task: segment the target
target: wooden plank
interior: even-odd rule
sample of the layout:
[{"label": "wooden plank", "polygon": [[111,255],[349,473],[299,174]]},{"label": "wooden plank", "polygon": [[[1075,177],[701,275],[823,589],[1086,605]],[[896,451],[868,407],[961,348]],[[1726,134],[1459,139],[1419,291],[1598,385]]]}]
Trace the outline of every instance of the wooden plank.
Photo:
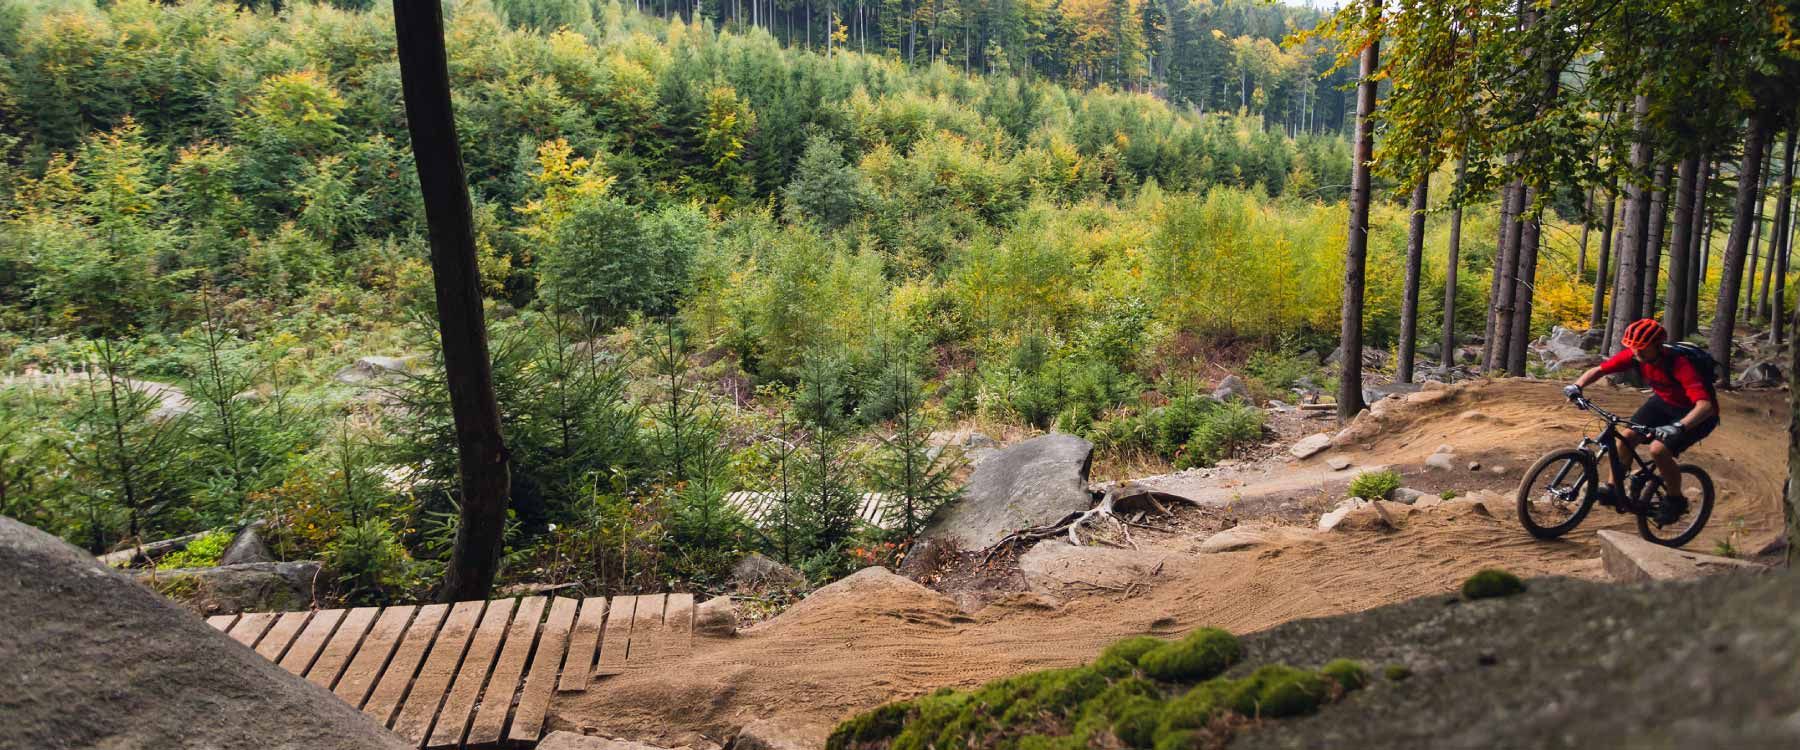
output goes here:
[{"label": "wooden plank", "polygon": [[502,650],[496,663],[465,741],[469,747],[489,747],[499,744],[507,717],[519,688],[546,605],[546,597],[538,596],[520,600]]},{"label": "wooden plank", "polygon": [[323,647],[342,620],[346,610],[338,609],[316,611],[311,620],[296,638],[278,665],[297,676],[304,676]]},{"label": "wooden plank", "polygon": [[260,638],[275,621],[279,613],[245,613],[237,622],[228,633],[229,637],[248,647],[254,647]]},{"label": "wooden plank", "polygon": [[580,612],[569,639],[567,657],[564,663],[558,692],[574,692],[586,690],[591,679],[591,667],[594,662],[594,655],[608,603],[604,597],[589,597],[582,601]]},{"label": "wooden plank", "polygon": [[455,748],[461,745],[477,701],[485,684],[509,625],[517,599],[500,599],[489,602],[459,668],[434,722],[425,746],[429,748]]},{"label": "wooden plank", "polygon": [[220,615],[207,618],[208,625],[223,633],[228,633],[239,616],[236,614],[230,614],[226,615]]},{"label": "wooden plank", "polygon": [[448,604],[433,604],[420,607],[378,681],[362,710],[384,726],[391,724],[419,666],[422,661],[449,609]]},{"label": "wooden plank", "polygon": [[695,605],[694,596],[690,593],[668,594],[665,616],[665,622],[668,632],[664,645],[667,650],[664,656],[675,657],[683,657],[689,655],[692,649],[693,618]]},{"label": "wooden plank", "polygon": [[257,653],[272,662],[278,662],[283,654],[310,617],[311,611],[282,613],[275,623],[258,643],[255,649]]},{"label": "wooden plank", "polygon": [[487,602],[476,600],[454,603],[405,700],[405,704],[392,726],[394,732],[416,745],[425,739],[458,667]]},{"label": "wooden plank", "polygon": [[579,602],[573,599],[558,597],[553,600],[548,618],[543,626],[531,660],[531,667],[511,725],[507,733],[508,740],[516,742],[537,742],[542,730],[560,666],[563,660],[568,637]]},{"label": "wooden plank", "polygon": [[306,674],[306,679],[319,687],[329,690],[333,689],[345,667],[356,653],[366,633],[380,611],[380,607],[361,607],[348,611],[340,624]]},{"label": "wooden plank", "polygon": [[654,665],[660,650],[660,641],[663,636],[663,616],[666,597],[662,594],[639,596],[632,621],[629,646],[627,652],[627,665],[632,668]]},{"label": "wooden plank", "polygon": [[610,616],[607,621],[601,641],[597,667],[594,671],[595,676],[615,675],[622,672],[626,663],[631,624],[637,601],[636,596],[621,596],[612,598]]},{"label": "wooden plank", "polygon": [[388,607],[381,615],[362,642],[333,690],[338,697],[354,707],[362,708],[387,667],[391,658],[409,627],[418,608],[414,606]]}]

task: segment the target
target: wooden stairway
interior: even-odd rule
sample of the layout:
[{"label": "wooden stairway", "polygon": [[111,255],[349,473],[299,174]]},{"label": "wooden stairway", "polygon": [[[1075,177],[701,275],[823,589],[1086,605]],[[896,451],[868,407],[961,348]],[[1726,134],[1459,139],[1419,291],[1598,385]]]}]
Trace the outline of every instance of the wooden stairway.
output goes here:
[{"label": "wooden stairway", "polygon": [[594,678],[651,665],[692,651],[694,600],[691,594],[580,598],[538,597],[438,604],[215,616],[208,623],[288,671],[326,689],[422,748],[480,748],[530,745],[540,738],[553,693],[585,691]]}]

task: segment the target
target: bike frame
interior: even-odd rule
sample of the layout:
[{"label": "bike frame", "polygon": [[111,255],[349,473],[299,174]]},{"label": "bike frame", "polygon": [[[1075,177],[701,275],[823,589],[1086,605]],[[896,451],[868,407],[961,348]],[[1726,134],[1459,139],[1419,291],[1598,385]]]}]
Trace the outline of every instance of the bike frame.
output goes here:
[{"label": "bike frame", "polygon": [[[1619,507],[1624,508],[1635,501],[1631,493],[1627,493],[1624,481],[1632,465],[1652,476],[1656,476],[1654,466],[1634,449],[1629,452],[1632,460],[1629,465],[1622,457],[1618,445],[1623,438],[1618,430],[1622,426],[1648,438],[1652,428],[1621,418],[1583,398],[1576,398],[1575,403],[1578,408],[1595,412],[1607,425],[1598,438],[1584,436],[1577,449],[1593,453],[1597,459],[1605,458],[1611,471],[1611,479],[1605,480],[1612,489]],[[1559,485],[1573,465],[1565,465],[1552,480]]]}]

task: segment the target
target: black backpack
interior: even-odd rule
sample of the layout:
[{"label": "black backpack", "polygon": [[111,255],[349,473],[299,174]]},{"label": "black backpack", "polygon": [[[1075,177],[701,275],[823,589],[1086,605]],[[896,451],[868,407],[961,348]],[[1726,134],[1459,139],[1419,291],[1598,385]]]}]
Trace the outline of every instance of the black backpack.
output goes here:
[{"label": "black backpack", "polygon": [[1667,350],[1687,359],[1701,379],[1710,388],[1718,382],[1718,363],[1707,349],[1692,343],[1682,341],[1665,345]]}]

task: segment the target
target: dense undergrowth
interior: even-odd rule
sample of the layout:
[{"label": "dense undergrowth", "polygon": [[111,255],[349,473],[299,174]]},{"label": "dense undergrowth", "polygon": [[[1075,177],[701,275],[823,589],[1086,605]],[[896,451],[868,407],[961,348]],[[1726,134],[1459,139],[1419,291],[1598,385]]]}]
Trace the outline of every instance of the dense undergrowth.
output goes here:
[{"label": "dense undergrowth", "polygon": [[[447,12],[450,72],[473,197],[500,401],[515,477],[503,582],[576,582],[593,590],[715,587],[741,552],[760,549],[823,580],[863,564],[893,562],[926,514],[956,495],[957,457],[930,449],[931,430],[953,424],[1005,431],[1059,430],[1089,436],[1105,455],[1174,466],[1208,465],[1262,440],[1261,411],[1208,398],[1210,385],[1239,364],[1256,399],[1331,387],[1318,355],[1335,347],[1348,147],[1336,136],[1289,137],[1254,116],[1175,109],[1148,95],[909,66],[877,55],[785,51],[764,32],[726,33],[600,4],[582,29],[538,32],[502,20],[515,3],[468,0]],[[7,372],[62,373],[0,385],[0,510],[93,549],[264,519],[279,555],[325,559],[348,599],[417,597],[435,578],[454,533],[455,463],[430,314],[430,278],[387,10],[349,11],[305,3],[254,13],[212,2],[37,0],[0,7],[0,345]],[[1393,340],[1400,302],[1404,212],[1386,204],[1375,210],[1366,325],[1374,344]],[[1540,324],[1585,317],[1586,284],[1566,269],[1573,232],[1551,233],[1539,291]],[[1495,219],[1474,208],[1465,216],[1458,327],[1478,330]],[[878,532],[855,522],[858,495],[869,490],[901,498],[900,528]],[[721,499],[738,488],[777,493],[783,509],[772,522],[746,524]],[[365,354],[408,357],[373,387],[337,383],[333,375]],[[154,382],[180,387],[192,408],[173,416]],[[1426,257],[1426,288],[1442,281],[1440,254]],[[1442,248],[1447,223],[1434,214],[1428,242]],[[1420,329],[1438,328],[1427,303]]]},{"label": "dense undergrowth", "polygon": [[956,747],[1009,748],[1019,750],[1075,750],[1094,747],[1154,748],[1158,750],[1221,747],[1236,730],[1253,723],[1313,713],[1322,705],[1367,685],[1371,677],[1361,664],[1340,658],[1315,671],[1282,664],[1265,664],[1237,678],[1222,675],[1245,657],[1237,638],[1224,631],[1205,627],[1175,642],[1144,635],[1123,640],[1106,649],[1093,663],[1082,667],[1048,670],[1001,679],[968,691],[944,689],[916,699],[889,704],[847,720],[835,729],[826,746],[832,750],[883,748],[898,750]]}]

